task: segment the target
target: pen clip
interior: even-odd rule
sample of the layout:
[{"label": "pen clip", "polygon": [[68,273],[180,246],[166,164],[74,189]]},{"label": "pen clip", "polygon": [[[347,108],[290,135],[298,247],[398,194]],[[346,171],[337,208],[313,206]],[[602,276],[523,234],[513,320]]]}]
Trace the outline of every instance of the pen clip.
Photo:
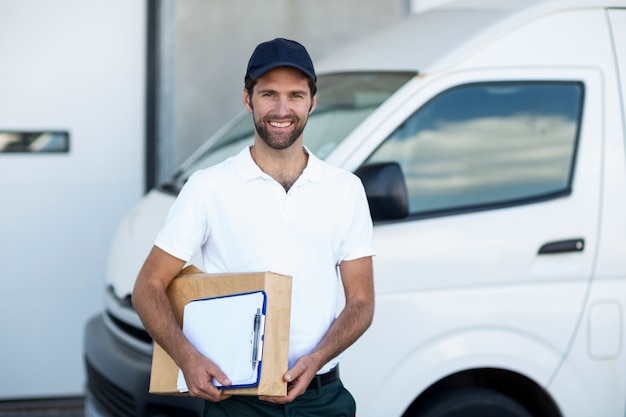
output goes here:
[{"label": "pen clip", "polygon": [[254,317],[253,328],[252,353],[251,359],[252,365],[253,370],[260,361],[262,354],[262,338],[263,316],[259,307]]}]

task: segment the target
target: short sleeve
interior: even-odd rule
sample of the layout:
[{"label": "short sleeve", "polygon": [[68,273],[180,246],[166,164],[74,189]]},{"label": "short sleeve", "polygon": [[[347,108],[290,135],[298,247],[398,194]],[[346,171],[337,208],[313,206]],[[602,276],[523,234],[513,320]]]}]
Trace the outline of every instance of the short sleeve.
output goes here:
[{"label": "short sleeve", "polygon": [[157,236],[154,244],[171,255],[187,262],[196,254],[208,236],[208,209],[199,186],[197,176],[192,175],[184,186],[167,215],[164,226]]},{"label": "short sleeve", "polygon": [[352,260],[368,256],[375,256],[375,250],[373,244],[373,226],[368,203],[363,186],[359,178],[351,174],[351,181],[349,182],[350,192],[346,194],[351,196],[350,200],[352,204],[347,204],[342,213],[346,223],[345,232],[342,242],[340,253],[340,261],[347,260]]}]

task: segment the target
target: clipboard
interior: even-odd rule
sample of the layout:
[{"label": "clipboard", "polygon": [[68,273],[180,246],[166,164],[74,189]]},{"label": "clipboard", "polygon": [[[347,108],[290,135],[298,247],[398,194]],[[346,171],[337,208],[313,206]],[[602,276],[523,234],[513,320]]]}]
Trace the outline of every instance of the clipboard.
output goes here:
[{"label": "clipboard", "polygon": [[[232,385],[224,386],[214,379],[213,383],[220,389],[230,389],[254,387],[258,385],[261,375],[267,296],[264,291],[253,292],[193,300],[186,304],[184,308],[182,329],[184,334],[200,353],[209,358],[220,367],[232,381]],[[182,370],[178,372],[177,387],[180,392],[189,392]]]}]

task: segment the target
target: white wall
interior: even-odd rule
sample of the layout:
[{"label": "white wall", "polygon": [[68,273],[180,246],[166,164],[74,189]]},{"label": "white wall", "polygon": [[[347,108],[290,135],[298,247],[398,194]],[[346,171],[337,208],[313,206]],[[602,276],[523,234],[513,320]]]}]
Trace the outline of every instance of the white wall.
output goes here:
[{"label": "white wall", "polygon": [[70,152],[60,154],[0,154],[0,399],[80,395],[83,391],[82,330],[88,317],[102,310],[103,271],[112,234],[121,217],[143,194],[144,168],[145,0],[0,0],[0,130],[34,130],[57,129],[70,131]]}]

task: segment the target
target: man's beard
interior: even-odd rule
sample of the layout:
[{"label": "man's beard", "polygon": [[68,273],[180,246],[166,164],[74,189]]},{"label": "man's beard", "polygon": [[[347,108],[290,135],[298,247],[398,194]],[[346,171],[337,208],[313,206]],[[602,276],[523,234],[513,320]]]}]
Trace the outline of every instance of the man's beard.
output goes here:
[{"label": "man's beard", "polygon": [[256,131],[262,140],[271,148],[277,150],[281,150],[290,147],[302,134],[306,125],[306,120],[302,123],[298,123],[300,119],[294,118],[290,119],[297,127],[289,133],[281,134],[277,134],[268,130],[264,122],[265,118],[259,121],[255,118],[254,122]]}]

